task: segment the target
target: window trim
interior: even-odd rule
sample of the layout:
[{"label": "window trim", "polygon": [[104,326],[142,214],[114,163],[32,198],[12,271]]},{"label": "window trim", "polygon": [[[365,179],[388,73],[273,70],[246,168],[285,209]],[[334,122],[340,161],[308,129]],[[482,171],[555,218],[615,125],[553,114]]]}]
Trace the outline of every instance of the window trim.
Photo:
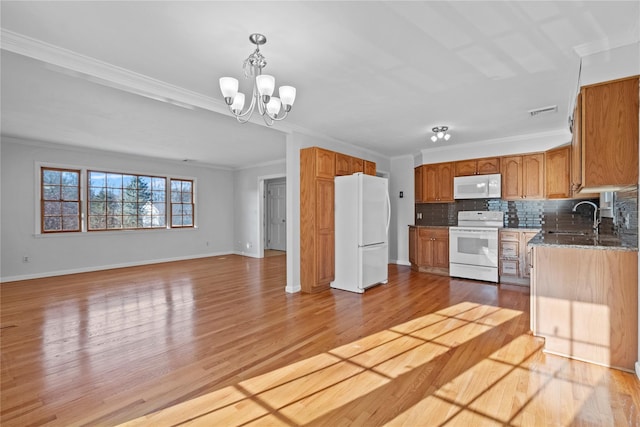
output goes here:
[{"label": "window trim", "polygon": [[[38,177],[39,181],[38,185],[39,189],[38,195],[39,211],[39,229],[42,234],[73,233],[77,233],[82,232],[83,213],[82,210],[82,169],[66,167],[67,168],[47,166],[41,166],[38,171]],[[78,230],[68,230],[62,229],[62,223],[60,230],[45,230],[45,212],[44,205],[48,201],[44,199],[44,188],[45,184],[44,179],[44,171],[72,172],[78,174],[78,185],[77,183],[78,196],[77,200],[72,201],[78,204],[78,213],[77,217],[78,221]],[[60,199],[55,201],[62,203],[64,199]],[[58,217],[63,218],[62,213]],[[63,186],[61,181],[59,187]]]},{"label": "window trim", "polygon": [[[195,181],[192,179],[181,178],[171,177],[169,180],[169,184],[167,197],[168,205],[169,213],[168,211],[169,222],[168,224],[169,228],[176,229],[194,228],[196,223],[196,216],[195,189]],[[173,226],[173,206],[174,204],[171,199],[172,191],[172,184],[173,180],[183,182],[191,182],[191,199],[192,215],[191,213],[192,218],[191,225]],[[187,204],[181,202],[181,206]]]},{"label": "window trim", "polygon": [[[171,178],[161,175],[143,174],[124,172],[117,172],[93,169],[86,169],[86,176],[86,226],[87,232],[99,232],[120,231],[139,230],[162,229],[168,228],[167,223],[168,216],[166,211],[167,207],[167,197],[168,193],[167,188],[167,183]],[[103,173],[106,175],[111,174],[125,176],[133,176],[137,178],[143,177],[154,178],[162,178],[165,182],[164,195],[165,199],[164,203],[165,207],[165,212],[164,216],[165,222],[164,226],[148,227],[129,227],[109,228],[91,229],[90,226],[91,210],[88,204],[91,202],[90,195],[90,179],[89,175],[92,173]],[[105,188],[110,188],[105,183]],[[122,191],[126,188],[120,187]],[[138,219],[139,215],[136,215],[136,219]],[[122,218],[124,215],[120,215]]]},{"label": "window trim", "polygon": [[[198,205],[197,194],[198,178],[194,176],[126,170],[108,167],[79,165],[70,163],[61,163],[34,161],[34,167],[34,237],[51,237],[91,235],[95,235],[102,231],[115,234],[147,233],[174,230],[194,230],[199,228],[197,221],[197,213]],[[164,178],[167,184],[164,188],[167,192],[165,199],[165,227],[126,229],[122,228],[88,231],[88,171],[109,172],[127,175],[146,176]],[[69,170],[80,170],[80,231],[43,232],[42,228],[41,217],[43,213],[41,204],[42,192],[41,172],[42,168]],[[170,184],[172,179],[192,182],[193,226],[171,227],[171,222]]]}]

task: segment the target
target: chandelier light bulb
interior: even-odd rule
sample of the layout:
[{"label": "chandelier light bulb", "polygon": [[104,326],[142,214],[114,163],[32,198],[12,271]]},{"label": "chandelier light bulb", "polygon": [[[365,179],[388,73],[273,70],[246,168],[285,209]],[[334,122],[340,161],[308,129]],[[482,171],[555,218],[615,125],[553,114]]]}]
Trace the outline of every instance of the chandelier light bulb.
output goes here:
[{"label": "chandelier light bulb", "polygon": [[256,82],[257,88],[261,96],[272,96],[275,86],[275,78],[270,75],[260,75],[256,77]]},{"label": "chandelier light bulb", "polygon": [[233,98],[233,102],[230,107],[233,112],[237,114],[239,112],[241,112],[244,107],[245,99],[245,95],[242,93],[237,93],[235,97]]},{"label": "chandelier light bulb", "polygon": [[433,134],[430,139],[434,142],[436,142],[438,139],[435,134],[434,136]]},{"label": "chandelier light bulb", "polygon": [[440,130],[437,134],[437,138],[440,139],[442,139],[444,135],[445,134],[441,131]]},{"label": "chandelier light bulb", "polygon": [[275,117],[279,112],[280,110],[281,104],[281,100],[277,97],[271,97],[270,100],[266,106],[267,110],[267,111],[270,115]]},{"label": "chandelier light bulb", "polygon": [[279,93],[282,104],[286,107],[290,108],[293,104],[295,100],[296,93],[296,89],[291,86],[280,86],[279,89]]},{"label": "chandelier light bulb", "polygon": [[234,78],[228,77],[221,77],[219,81],[220,88],[224,98],[229,106],[236,95],[238,91],[238,80]]},{"label": "chandelier light bulb", "polygon": [[444,135],[444,139],[447,141],[450,139],[451,135],[447,133],[447,134]]}]

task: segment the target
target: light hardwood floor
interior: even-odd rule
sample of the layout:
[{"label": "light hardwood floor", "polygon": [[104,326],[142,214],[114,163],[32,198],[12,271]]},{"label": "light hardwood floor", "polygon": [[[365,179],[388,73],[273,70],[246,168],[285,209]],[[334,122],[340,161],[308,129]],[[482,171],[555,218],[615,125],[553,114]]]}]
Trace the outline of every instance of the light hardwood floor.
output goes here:
[{"label": "light hardwood floor", "polygon": [[447,426],[505,425],[509,426],[578,425],[640,426],[640,384],[635,375],[542,353],[542,340],[529,335],[529,300],[526,288],[497,286],[414,272],[407,267],[390,266],[389,284],[370,289],[363,295],[334,290],[311,295],[285,293],[285,256],[256,259],[234,255],[1,284],[1,392],[0,425],[5,426],[50,425],[188,425],[221,426],[239,425],[328,426],[361,425]]}]

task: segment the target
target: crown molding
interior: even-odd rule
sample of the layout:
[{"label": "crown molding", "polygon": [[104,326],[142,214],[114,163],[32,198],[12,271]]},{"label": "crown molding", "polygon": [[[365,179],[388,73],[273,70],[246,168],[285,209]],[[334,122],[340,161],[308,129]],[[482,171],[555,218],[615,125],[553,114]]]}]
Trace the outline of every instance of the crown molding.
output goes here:
[{"label": "crown molding", "polygon": [[612,50],[621,47],[638,43],[640,42],[640,36],[637,34],[627,34],[629,35],[620,36],[613,38],[600,40],[575,46],[573,48],[577,55],[581,58],[602,52]]},{"label": "crown molding", "polygon": [[[145,75],[63,48],[2,28],[0,34],[0,49],[5,50],[43,62],[54,68],[58,68],[61,72],[99,84],[177,106],[190,109],[199,108],[228,116],[232,119],[227,106],[222,100],[218,99],[155,79]],[[267,126],[264,122],[257,117],[252,117],[251,122],[258,125]],[[290,132],[286,125],[271,127],[282,132]]]}]

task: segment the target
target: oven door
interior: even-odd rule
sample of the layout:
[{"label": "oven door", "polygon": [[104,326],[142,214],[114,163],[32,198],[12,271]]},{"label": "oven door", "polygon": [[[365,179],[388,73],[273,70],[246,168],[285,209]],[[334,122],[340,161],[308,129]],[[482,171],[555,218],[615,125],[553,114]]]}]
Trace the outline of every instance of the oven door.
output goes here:
[{"label": "oven door", "polygon": [[472,228],[450,227],[450,262],[452,263],[492,267],[498,267],[498,228]]}]

